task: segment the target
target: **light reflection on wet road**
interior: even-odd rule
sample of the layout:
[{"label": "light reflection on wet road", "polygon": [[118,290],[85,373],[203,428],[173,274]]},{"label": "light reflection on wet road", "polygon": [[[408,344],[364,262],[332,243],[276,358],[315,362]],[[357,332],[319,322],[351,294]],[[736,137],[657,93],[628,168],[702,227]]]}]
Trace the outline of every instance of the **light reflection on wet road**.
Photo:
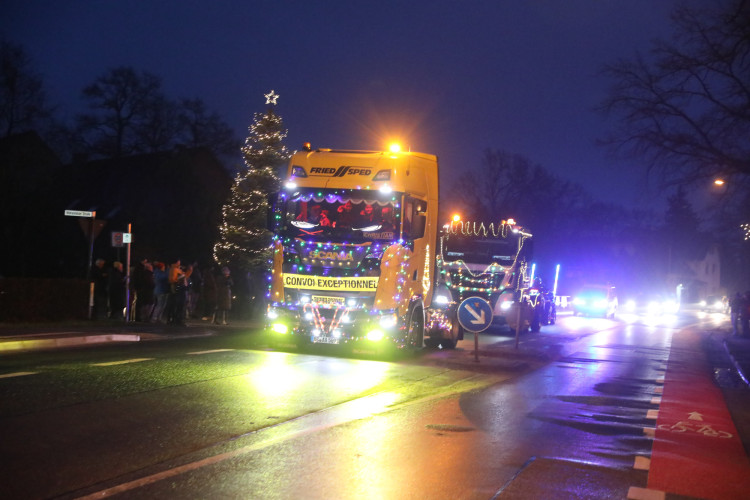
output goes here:
[{"label": "light reflection on wet road", "polygon": [[[521,339],[529,345],[547,344],[564,353],[558,360],[528,372],[492,374],[420,365],[420,360],[402,364],[272,352],[229,350],[188,359],[170,351],[148,353],[155,361],[116,369],[144,385],[144,393],[123,394],[114,401],[131,427],[136,424],[142,432],[116,438],[129,447],[99,450],[122,472],[65,496],[71,498],[130,483],[122,498],[430,498],[440,499],[539,498],[624,498],[629,486],[645,486],[645,472],[633,470],[635,456],[648,455],[652,443],[643,430],[655,424],[647,416],[664,374],[673,334],[672,326],[562,316],[558,325]],[[32,417],[39,423],[28,432],[58,432],[48,415],[108,415],[113,424],[99,423],[103,434],[117,427],[118,413],[96,391],[110,389],[92,385],[87,401],[62,402],[52,414],[46,404]],[[150,442],[137,440],[150,432],[160,440],[166,460],[154,463],[148,453]],[[206,375],[184,386],[174,368],[193,377],[197,362]],[[71,463],[69,472],[85,476],[69,484],[84,484],[93,469]],[[175,379],[161,388],[148,370],[153,366]],[[513,338],[482,336],[482,343],[513,342]],[[137,459],[145,465],[136,470],[126,461]],[[172,415],[179,400],[180,419]],[[81,368],[84,377],[90,377],[91,368]],[[22,383],[36,388],[33,377]],[[70,383],[81,386],[71,373]],[[26,438],[18,436],[19,448]]]}]

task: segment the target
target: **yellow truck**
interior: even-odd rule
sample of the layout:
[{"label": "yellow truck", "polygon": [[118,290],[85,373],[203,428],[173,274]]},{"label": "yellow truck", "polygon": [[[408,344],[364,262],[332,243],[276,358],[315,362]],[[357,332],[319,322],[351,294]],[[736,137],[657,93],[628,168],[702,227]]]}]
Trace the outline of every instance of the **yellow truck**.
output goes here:
[{"label": "yellow truck", "polygon": [[385,151],[361,151],[306,148],[292,156],[287,168],[283,186],[272,206],[273,256],[271,261],[267,317],[267,330],[275,345],[335,344],[379,353],[387,348],[418,349],[424,346],[426,337],[451,336],[450,327],[439,312],[434,317],[430,308],[435,280],[435,256],[438,233],[438,162],[436,156],[417,152]]}]

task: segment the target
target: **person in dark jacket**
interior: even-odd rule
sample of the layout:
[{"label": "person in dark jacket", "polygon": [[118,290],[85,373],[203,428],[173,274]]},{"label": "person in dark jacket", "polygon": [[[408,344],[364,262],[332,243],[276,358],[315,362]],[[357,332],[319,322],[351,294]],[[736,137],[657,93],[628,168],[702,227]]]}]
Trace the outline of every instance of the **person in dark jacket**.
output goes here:
[{"label": "person in dark jacket", "polygon": [[221,275],[216,279],[217,301],[217,313],[214,319],[214,323],[224,325],[228,324],[228,313],[231,309],[232,301],[232,289],[233,283],[230,271],[228,267],[223,267]]},{"label": "person in dark jacket", "polygon": [[153,265],[147,259],[143,259],[136,264],[133,274],[132,285],[135,297],[136,311],[136,321],[141,322],[149,321],[154,305],[154,288],[155,284],[154,280]]},{"label": "person in dark jacket", "polygon": [[108,296],[109,270],[105,267],[106,261],[100,257],[92,267],[91,274],[91,281],[94,286],[94,298],[93,319],[105,319],[108,315]]},{"label": "person in dark jacket", "polygon": [[126,303],[126,277],[123,269],[123,265],[120,261],[115,261],[109,275],[108,289],[109,295],[110,318],[116,320],[120,320],[124,319],[124,311]]}]

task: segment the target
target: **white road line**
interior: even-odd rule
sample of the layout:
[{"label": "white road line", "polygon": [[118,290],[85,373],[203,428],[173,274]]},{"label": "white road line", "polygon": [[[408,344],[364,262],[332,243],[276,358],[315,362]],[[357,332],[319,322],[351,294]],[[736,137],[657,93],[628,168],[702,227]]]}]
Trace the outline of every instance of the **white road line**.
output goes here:
[{"label": "white road line", "polygon": [[659,410],[655,410],[651,409],[653,410],[648,410],[647,413],[646,418],[654,420],[656,420],[658,417]]},{"label": "white road line", "polygon": [[198,355],[214,353],[223,352],[234,351],[234,349],[216,349],[214,350],[210,350],[193,352],[186,353],[189,355]]},{"label": "white road line", "polygon": [[31,375],[39,373],[40,372],[12,372],[14,373],[9,373],[0,375],[0,378],[8,378],[24,376]]},{"label": "white road line", "polygon": [[634,465],[634,469],[639,470],[644,470],[648,471],[650,468],[650,458],[642,456],[636,456],[635,458]]},{"label": "white road line", "polygon": [[102,366],[100,367],[118,365],[153,360],[155,358],[135,358],[131,359],[101,363],[95,363],[91,366]]},{"label": "white road line", "polygon": [[630,487],[628,492],[627,499],[632,500],[665,500],[666,496],[665,492],[645,488],[635,487]]}]

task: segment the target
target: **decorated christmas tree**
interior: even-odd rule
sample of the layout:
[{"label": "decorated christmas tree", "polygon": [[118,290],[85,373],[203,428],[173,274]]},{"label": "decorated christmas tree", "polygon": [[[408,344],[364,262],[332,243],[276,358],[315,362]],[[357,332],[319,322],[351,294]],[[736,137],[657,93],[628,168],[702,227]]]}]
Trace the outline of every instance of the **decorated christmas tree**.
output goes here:
[{"label": "decorated christmas tree", "polygon": [[283,127],[282,119],[274,111],[279,96],[272,91],[265,95],[268,108],[265,114],[255,112],[253,124],[249,128],[249,134],[242,149],[245,166],[235,177],[229,199],[223,207],[223,221],[220,227],[220,238],[214,247],[214,257],[217,263],[247,272],[259,271],[266,266],[270,253],[271,232],[266,229],[268,194],[279,191],[280,179],[276,171],[291,156],[282,141],[288,133]]}]

